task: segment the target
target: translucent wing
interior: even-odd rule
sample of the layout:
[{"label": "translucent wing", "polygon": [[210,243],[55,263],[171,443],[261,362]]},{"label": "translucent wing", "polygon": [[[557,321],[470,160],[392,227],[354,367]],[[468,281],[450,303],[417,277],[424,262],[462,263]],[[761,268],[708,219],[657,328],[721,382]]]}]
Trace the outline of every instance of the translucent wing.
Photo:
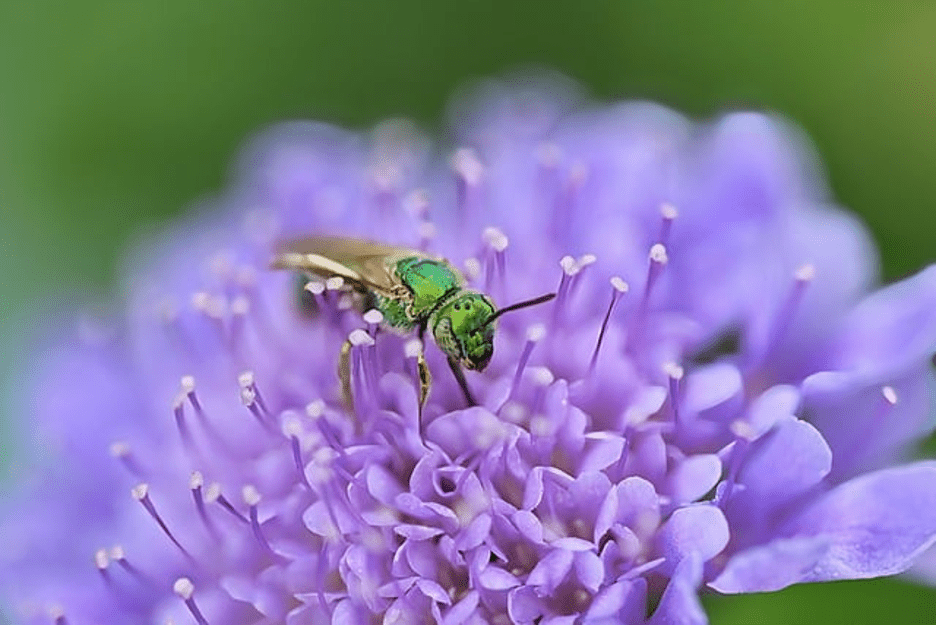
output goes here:
[{"label": "translucent wing", "polygon": [[400,259],[413,256],[430,259],[441,260],[419,251],[355,238],[311,236],[284,242],[278,248],[278,252],[271,265],[275,269],[290,269],[307,272],[326,278],[339,276],[359,289],[371,289],[388,293],[401,284],[393,271],[395,263]]}]

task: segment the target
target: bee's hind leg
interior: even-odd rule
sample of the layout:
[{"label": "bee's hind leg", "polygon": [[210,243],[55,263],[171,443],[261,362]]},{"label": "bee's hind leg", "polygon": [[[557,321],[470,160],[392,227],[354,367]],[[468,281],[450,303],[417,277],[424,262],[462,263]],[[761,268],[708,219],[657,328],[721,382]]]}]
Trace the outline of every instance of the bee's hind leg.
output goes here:
[{"label": "bee's hind leg", "polygon": [[424,352],[421,348],[417,356],[417,367],[419,379],[419,392],[418,403],[420,420],[421,422],[422,413],[427,400],[432,381],[432,377],[426,361]]},{"label": "bee's hind leg", "polygon": [[340,352],[337,370],[338,375],[341,385],[341,392],[343,401],[349,412],[354,415],[354,403],[351,382],[351,363],[350,358],[352,346],[351,341],[347,340],[343,344]]}]

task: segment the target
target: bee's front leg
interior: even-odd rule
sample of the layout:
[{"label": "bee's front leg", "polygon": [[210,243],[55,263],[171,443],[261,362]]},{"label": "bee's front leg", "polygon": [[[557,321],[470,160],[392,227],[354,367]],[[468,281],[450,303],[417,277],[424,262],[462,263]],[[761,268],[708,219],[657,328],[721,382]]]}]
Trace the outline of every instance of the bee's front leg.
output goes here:
[{"label": "bee's front leg", "polygon": [[461,367],[458,362],[451,358],[448,358],[448,364],[460,387],[469,406],[475,406],[478,404],[475,400],[468,386],[467,381]]}]

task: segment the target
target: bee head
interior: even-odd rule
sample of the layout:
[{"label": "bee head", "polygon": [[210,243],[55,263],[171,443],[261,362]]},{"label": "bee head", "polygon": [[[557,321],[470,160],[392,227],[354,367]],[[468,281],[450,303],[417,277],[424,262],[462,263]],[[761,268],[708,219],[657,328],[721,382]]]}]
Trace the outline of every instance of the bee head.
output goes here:
[{"label": "bee head", "polygon": [[471,292],[463,292],[444,305],[436,314],[433,326],[433,334],[439,347],[451,358],[467,369],[482,371],[488,364],[493,354],[493,342],[495,326],[492,322],[495,312],[494,304],[482,294]]}]

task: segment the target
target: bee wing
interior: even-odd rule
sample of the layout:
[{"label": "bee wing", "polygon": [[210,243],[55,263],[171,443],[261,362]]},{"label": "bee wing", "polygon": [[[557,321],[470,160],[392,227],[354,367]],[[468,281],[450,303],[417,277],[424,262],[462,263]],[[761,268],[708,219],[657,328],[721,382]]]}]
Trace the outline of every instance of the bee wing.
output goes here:
[{"label": "bee wing", "polygon": [[307,272],[326,278],[338,275],[359,289],[372,289],[387,293],[400,283],[393,271],[394,261],[411,256],[434,258],[422,252],[402,247],[353,238],[312,236],[285,242],[279,246],[278,252],[271,265],[275,269],[290,269]]}]

